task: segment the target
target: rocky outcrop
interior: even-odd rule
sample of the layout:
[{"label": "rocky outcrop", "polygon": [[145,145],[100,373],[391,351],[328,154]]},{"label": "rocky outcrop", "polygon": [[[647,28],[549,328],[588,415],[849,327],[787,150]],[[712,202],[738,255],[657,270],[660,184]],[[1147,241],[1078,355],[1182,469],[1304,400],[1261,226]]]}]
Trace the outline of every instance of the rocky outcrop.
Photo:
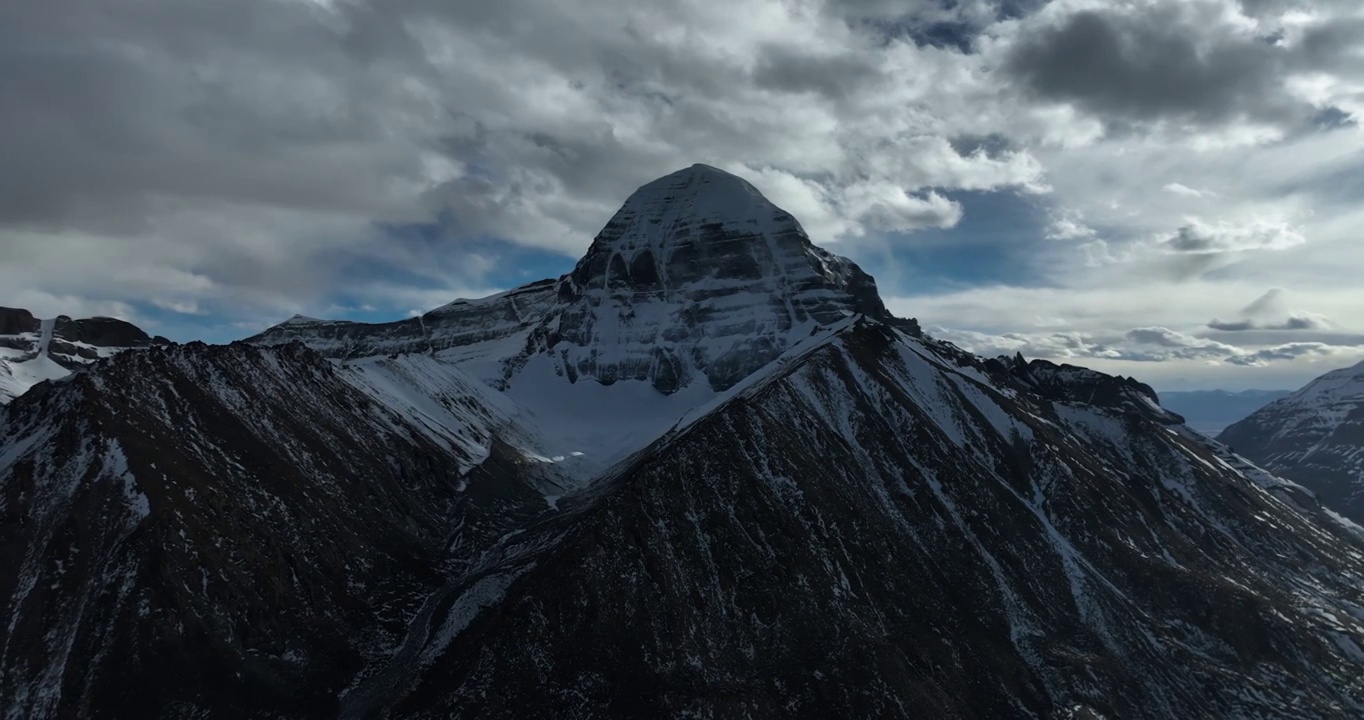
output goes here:
[{"label": "rocky outcrop", "polygon": [[1019,354],[1012,358],[1006,356],[987,361],[987,365],[994,371],[1009,376],[1024,388],[1047,398],[1102,406],[1151,418],[1166,424],[1183,424],[1182,417],[1160,406],[1158,395],[1152,387],[1131,377],[1112,376],[1085,368],[1064,364],[1059,365],[1042,359],[1027,361]]},{"label": "rocky outcrop", "polygon": [[36,333],[40,330],[41,321],[33,316],[31,312],[21,309],[0,307],[0,338],[11,338],[15,336],[32,333]]},{"label": "rocky outcrop", "polygon": [[154,344],[168,344],[168,339],[158,336],[153,338],[133,324],[116,318],[100,317],[81,319],[73,319],[66,316],[58,316],[53,325],[52,337],[47,349],[53,360],[71,369],[78,367],[121,350],[148,347]]}]

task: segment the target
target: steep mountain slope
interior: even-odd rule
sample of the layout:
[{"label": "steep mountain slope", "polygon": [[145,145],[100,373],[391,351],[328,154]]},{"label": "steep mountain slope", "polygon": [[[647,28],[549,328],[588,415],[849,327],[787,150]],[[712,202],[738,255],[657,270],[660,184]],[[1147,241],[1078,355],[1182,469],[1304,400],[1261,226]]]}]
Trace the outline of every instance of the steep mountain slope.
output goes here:
[{"label": "steep mountain slope", "polygon": [[64,377],[76,368],[127,349],[148,347],[156,343],[166,344],[165,338],[153,338],[132,324],[114,318],[100,317],[74,320],[66,316],[60,316],[52,320],[40,320],[26,310],[0,307],[0,404],[5,404],[42,380]]},{"label": "steep mountain slope", "polygon": [[345,360],[397,352],[420,352],[504,390],[528,414],[522,419],[547,441],[552,457],[572,458],[574,476],[585,480],[647,444],[695,408],[717,402],[732,386],[831,324],[859,313],[918,334],[915,320],[894,318],[883,306],[872,278],[851,262],[814,246],[796,221],[740,178],[699,163],[644,185],[629,197],[571,272],[555,281],[540,281],[483,300],[458,302],[417,318],[389,324],[350,323],[294,318],[246,341],[263,346],[298,340],[332,358]]},{"label": "steep mountain slope", "polygon": [[124,353],[63,381],[37,388],[0,411],[0,503],[4,541],[0,546],[0,597],[5,597],[7,625],[0,633],[0,695],[9,717],[105,716],[190,716],[198,709],[235,715],[250,712],[325,714],[358,668],[399,639],[407,617],[444,572],[461,567],[493,539],[548,508],[543,494],[563,490],[550,469],[507,444],[523,438],[501,432],[497,408],[475,401],[480,391],[446,375],[432,383],[420,358],[377,362],[362,368],[337,368],[299,344],[274,348],[190,346]]},{"label": "steep mountain slope", "polygon": [[[960,352],[863,319],[770,374],[689,427],[661,441],[620,468],[577,507],[571,524],[544,527],[509,543],[502,564],[479,568],[428,622],[431,640],[392,692],[345,703],[348,718],[383,706],[399,717],[797,716],[820,717],[1095,717],[1351,717],[1361,712],[1364,617],[1360,534],[1320,513],[1297,488],[1260,473],[1161,413],[1039,398]],[[474,615],[490,584],[506,595],[493,610]]]},{"label": "steep mountain slope", "polygon": [[1174,391],[1161,393],[1161,404],[1184,417],[1188,425],[1199,431],[1214,437],[1231,425],[1243,419],[1274,401],[1291,394],[1290,390],[1246,390],[1242,391],[1206,390],[1202,391]]},{"label": "steep mountain slope", "polygon": [[431,319],[377,326],[295,319],[243,344],[157,348],[126,353],[35,389],[0,411],[0,595],[10,622],[0,631],[0,703],[13,718],[83,715],[314,717],[1359,717],[1364,706],[1364,531],[1322,509],[1308,491],[1261,470],[1184,426],[1142,382],[1040,361],[976,358],[885,312],[869,275],[811,245],[797,224],[740,179],[700,165],[641,187],[566,277],[460,305],[440,329]]},{"label": "steep mountain slope", "polygon": [[1267,469],[1298,482],[1318,494],[1324,503],[1358,522],[1364,522],[1364,363],[1327,373],[1291,395],[1276,401],[1227,428],[1218,439]]}]

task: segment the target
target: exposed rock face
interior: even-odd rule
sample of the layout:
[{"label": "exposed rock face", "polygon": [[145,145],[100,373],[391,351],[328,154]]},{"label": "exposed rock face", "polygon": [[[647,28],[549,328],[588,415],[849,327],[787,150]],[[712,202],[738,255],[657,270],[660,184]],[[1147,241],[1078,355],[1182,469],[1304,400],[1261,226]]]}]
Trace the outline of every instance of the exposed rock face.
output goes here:
[{"label": "exposed rock face", "polygon": [[1338,602],[1358,613],[1361,537],[1326,518],[1305,516],[1246,479],[1222,448],[1139,415],[1020,393],[982,381],[981,362],[962,367],[936,349],[874,322],[847,331],[619,469],[598,496],[585,499],[564,540],[545,546],[537,536],[518,537],[506,565],[465,581],[471,598],[494,576],[509,585],[495,611],[478,614],[452,642],[434,646],[434,661],[368,707],[389,707],[393,717],[678,717],[1068,717],[1245,717],[1349,717],[1361,702],[1360,657],[1345,650],[1361,640],[1358,614],[1341,627],[1304,609]]},{"label": "exposed rock face", "polygon": [[254,344],[272,345],[301,340],[328,358],[353,358],[396,353],[435,353],[502,339],[527,329],[542,318],[555,299],[556,293],[553,280],[541,280],[504,293],[477,300],[459,300],[431,311],[424,315],[390,323],[369,323],[321,320],[297,316],[246,341]]},{"label": "exposed rock face", "polygon": [[1364,524],[1364,363],[1351,367],[1330,372],[1313,381],[1295,393],[1271,403],[1223,431],[1218,439],[1269,470],[1295,481],[1317,494],[1323,503],[1357,522]]},{"label": "exposed rock face", "polygon": [[115,318],[101,317],[81,319],[72,319],[66,316],[59,316],[54,323],[54,341],[62,341],[70,343],[79,343],[99,347],[116,347],[121,348],[144,347],[152,344],[152,338],[139,328],[132,324]]},{"label": "exposed rock face", "polygon": [[[118,716],[323,718],[798,717],[1190,717],[1359,718],[1364,705],[1364,533],[1317,507],[1309,494],[1183,426],[1142,383],[1066,366],[977,358],[885,314],[864,275],[810,248],[793,224],[772,215],[743,187],[705,167],[676,174],[602,235],[572,275],[526,292],[536,318],[494,300],[453,311],[447,332],[325,328],[304,320],[271,330],[278,342],[294,327],[329,356],[300,344],[166,347],[115,356],[0,409],[0,697],[14,717]],[[673,348],[674,370],[642,365],[650,342]],[[641,232],[656,220],[672,230],[656,243]]]},{"label": "exposed rock face", "polygon": [[74,320],[66,315],[47,321],[37,319],[28,310],[0,308],[0,404],[7,402],[42,380],[60,378],[75,369],[125,350],[167,343],[165,338],[152,338],[133,324],[114,318],[100,317]]},{"label": "exposed rock face", "polygon": [[0,587],[9,627],[0,630],[0,696],[12,717],[186,717],[203,710],[219,716],[327,716],[336,713],[337,696],[362,667],[401,639],[407,620],[447,572],[466,565],[496,538],[549,510],[542,497],[553,477],[500,443],[495,412],[470,402],[470,390],[453,378],[423,389],[436,408],[417,414],[391,394],[422,370],[410,361],[377,361],[364,368],[339,369],[299,344],[263,350],[244,345],[213,347],[196,345],[121,355],[54,385],[26,394],[0,413],[0,533]]},{"label": "exposed rock face", "polygon": [[7,339],[18,335],[39,332],[41,321],[34,317],[29,311],[22,309],[0,307],[0,338]]}]

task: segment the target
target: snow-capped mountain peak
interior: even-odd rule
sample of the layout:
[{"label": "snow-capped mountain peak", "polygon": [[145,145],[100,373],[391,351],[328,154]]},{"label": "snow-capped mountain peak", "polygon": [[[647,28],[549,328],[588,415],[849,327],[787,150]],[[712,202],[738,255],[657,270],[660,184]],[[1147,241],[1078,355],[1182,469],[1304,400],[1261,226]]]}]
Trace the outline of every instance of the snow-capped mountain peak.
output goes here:
[{"label": "snow-capped mountain peak", "polygon": [[743,179],[706,165],[696,165],[646,184],[636,191],[602,230],[572,272],[558,282],[559,303],[535,333],[525,355],[513,362],[508,378],[539,353],[553,358],[558,372],[575,382],[584,377],[607,385],[622,380],[646,380],[666,395],[701,380],[717,391],[727,389],[819,328],[859,314],[894,322],[876,292],[875,281],[852,262],[815,247],[796,220]]},{"label": "snow-capped mountain peak", "polygon": [[718,223],[727,227],[756,229],[771,233],[799,231],[799,226],[793,217],[773,204],[752,185],[739,177],[707,165],[697,164],[643,185],[631,195],[595,240],[593,251],[669,250],[677,244],[671,241],[686,237],[697,224]]},{"label": "snow-capped mountain peak", "polygon": [[1301,483],[1319,495],[1324,503],[1358,522],[1364,522],[1364,363],[1326,373],[1292,394],[1275,401],[1227,428],[1218,438],[1271,471]]}]

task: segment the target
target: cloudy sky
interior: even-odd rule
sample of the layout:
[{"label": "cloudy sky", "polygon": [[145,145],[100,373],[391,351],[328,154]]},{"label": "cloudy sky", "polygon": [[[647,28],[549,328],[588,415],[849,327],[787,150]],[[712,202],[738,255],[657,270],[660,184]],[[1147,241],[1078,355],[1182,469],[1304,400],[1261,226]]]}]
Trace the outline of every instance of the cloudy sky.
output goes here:
[{"label": "cloudy sky", "polygon": [[178,340],[240,338],[292,314],[385,320],[564,272],[632,189],[654,178],[699,161],[739,173],[800,219],[815,241],[855,259],[875,274],[891,307],[943,337],[982,353],[1020,352],[1138,376],[1162,389],[1288,387],[1364,355],[1364,131],[1364,8],[1352,0],[499,0],[47,0],[0,3],[0,303],[49,315],[115,314]]}]

